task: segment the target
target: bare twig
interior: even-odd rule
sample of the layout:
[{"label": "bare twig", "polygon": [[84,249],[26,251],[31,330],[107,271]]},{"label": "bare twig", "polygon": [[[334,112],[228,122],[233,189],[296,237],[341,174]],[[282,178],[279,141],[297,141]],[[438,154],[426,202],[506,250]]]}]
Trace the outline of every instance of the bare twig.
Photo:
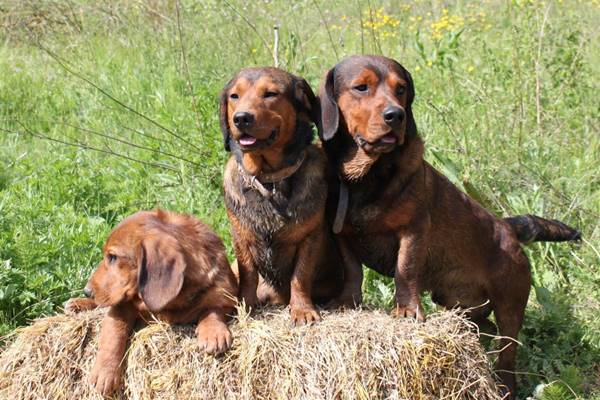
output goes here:
[{"label": "bare twig", "polygon": [[365,54],[364,35],[364,24],[362,14],[362,8],[360,2],[360,0],[356,0],[357,7],[360,24],[361,44],[361,54]]},{"label": "bare twig", "polygon": [[[239,24],[231,24],[232,26],[235,30],[237,34],[239,39],[243,42],[246,47],[246,48],[251,49],[253,48],[252,44],[249,42],[248,37],[245,33],[240,30]],[[258,62],[254,51],[250,51],[249,54],[255,64],[259,63]]]},{"label": "bare twig", "polygon": [[141,6],[145,8],[148,12],[169,22],[173,22],[169,17],[159,12],[156,8],[152,8],[149,3],[151,2],[138,0],[136,3]]},{"label": "bare twig", "polygon": [[324,24],[333,50],[337,60],[338,58],[339,60],[339,55],[332,36],[329,26],[316,0],[313,0],[313,3],[319,14],[321,18],[322,23]]},{"label": "bare twig", "polygon": [[274,40],[273,53],[274,65],[277,69],[279,66],[278,48],[279,46],[279,28],[276,24],[273,28],[274,32]]},{"label": "bare twig", "polygon": [[183,40],[183,35],[181,26],[180,9],[180,4],[179,0],[175,1],[176,11],[176,19],[177,23],[178,35],[179,40],[182,59],[186,75],[186,79],[189,92],[192,98],[192,106],[193,110],[196,115],[195,121],[199,132],[201,132],[200,119],[200,114],[198,110],[197,99],[193,87],[187,57]]},{"label": "bare twig", "polygon": [[453,138],[457,141],[460,148],[464,151],[467,156],[469,155],[469,151],[468,144],[465,139],[463,143],[458,142],[458,137],[459,137],[457,133],[447,119],[445,113],[435,105],[429,98],[426,102],[426,105],[436,111],[440,116],[442,120],[447,127],[451,133]]},{"label": "bare twig", "polygon": [[[126,130],[136,134],[156,141],[159,142],[163,141],[163,139],[159,137],[146,133],[137,129],[132,128],[122,124],[123,123],[117,122],[118,126]],[[169,144],[171,144],[170,141]]]},{"label": "bare twig", "polygon": [[541,82],[540,78],[541,72],[541,65],[540,67],[541,60],[542,46],[544,34],[545,27],[547,20],[550,8],[550,6],[548,6],[545,11],[542,23],[539,34],[537,56],[535,62],[536,95],[536,112],[537,130],[538,135],[542,135],[541,116],[542,112],[541,101]]},{"label": "bare twig", "polygon": [[[552,183],[549,179],[548,179],[536,169],[532,168],[525,164],[520,165],[526,169],[540,180],[549,188],[554,192],[556,196],[560,198],[565,203],[573,204],[572,198],[571,199],[555,186]],[[600,214],[596,212],[592,209],[582,204],[577,207],[572,208],[575,209],[579,209],[592,216],[595,218],[600,219]]]},{"label": "bare twig", "polygon": [[[152,152],[176,159],[182,161],[189,163],[195,166],[200,166],[200,164],[183,157],[167,152],[161,150],[155,149],[134,143],[111,135],[80,126],[64,122],[56,121],[47,121],[50,122],[57,123],[88,133],[124,144],[128,146]],[[131,131],[136,132],[135,130],[131,129]]]},{"label": "bare twig", "polygon": [[369,11],[369,15],[371,26],[371,32],[373,40],[380,54],[383,54],[379,41],[377,34],[375,32],[373,15],[373,11],[372,7],[371,2],[370,0],[367,0]]},{"label": "bare twig", "polygon": [[188,145],[200,151],[201,149],[188,140],[179,135],[170,129],[167,128],[158,122],[150,118],[124,103],[100,87],[85,76],[69,67],[68,62],[49,49],[43,46],[36,38],[34,41],[34,45],[47,54],[52,58],[65,70],[76,77],[82,80],[97,90],[105,96],[122,107],[136,115],[142,118],[173,136]]},{"label": "bare twig", "polygon": [[241,13],[227,0],[223,0],[225,4],[235,12],[238,16],[242,18],[247,25],[252,29],[261,40],[262,41],[265,48],[267,48],[270,53],[272,53],[272,50],[267,41],[260,33],[254,24],[253,24]]},{"label": "bare twig", "polygon": [[[118,153],[110,150],[106,150],[89,145],[85,143],[77,142],[71,142],[55,138],[32,131],[19,121],[17,122],[27,134],[33,137],[69,146],[78,147],[87,150],[91,150],[107,154],[139,163],[158,168],[165,169],[175,172],[181,180],[180,171],[173,167],[165,164],[151,162],[137,159],[124,154]],[[20,132],[13,131],[6,129],[0,127],[0,130],[8,133],[19,134]]]}]

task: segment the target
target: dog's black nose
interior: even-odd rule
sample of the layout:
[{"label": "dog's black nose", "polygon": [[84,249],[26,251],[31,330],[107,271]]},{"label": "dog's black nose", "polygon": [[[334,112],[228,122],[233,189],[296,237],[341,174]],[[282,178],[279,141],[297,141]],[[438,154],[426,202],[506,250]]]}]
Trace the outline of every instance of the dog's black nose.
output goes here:
[{"label": "dog's black nose", "polygon": [[89,298],[91,298],[93,296],[93,292],[91,288],[87,286],[83,289],[83,291],[84,295]]},{"label": "dog's black nose", "polygon": [[389,125],[393,125],[399,123],[404,119],[405,113],[403,109],[399,107],[392,106],[388,106],[383,110],[382,115],[385,122]]},{"label": "dog's black nose", "polygon": [[236,112],[233,116],[233,120],[235,125],[239,128],[245,127],[249,127],[254,121],[254,115],[248,112]]}]

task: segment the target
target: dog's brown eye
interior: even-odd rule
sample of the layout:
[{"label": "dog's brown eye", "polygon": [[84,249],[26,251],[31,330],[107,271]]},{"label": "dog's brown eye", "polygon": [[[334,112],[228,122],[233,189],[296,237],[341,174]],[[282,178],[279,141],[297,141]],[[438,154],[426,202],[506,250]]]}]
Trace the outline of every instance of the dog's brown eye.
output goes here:
[{"label": "dog's brown eye", "polygon": [[109,263],[111,264],[115,262],[117,260],[117,256],[114,254],[108,254],[107,257]]},{"label": "dog's brown eye", "polygon": [[360,84],[362,85],[357,85],[353,87],[354,90],[362,93],[366,92],[368,90],[368,86],[365,84]]},{"label": "dog's brown eye", "polygon": [[276,97],[279,94],[276,92],[270,91],[267,91],[266,93],[265,91],[264,98]]},{"label": "dog's brown eye", "polygon": [[404,86],[399,86],[396,91],[398,95],[403,95],[405,93],[406,89]]},{"label": "dog's brown eye", "polygon": [[240,96],[236,93],[232,93],[231,95],[230,93],[230,98],[233,99],[238,99],[239,97]]}]

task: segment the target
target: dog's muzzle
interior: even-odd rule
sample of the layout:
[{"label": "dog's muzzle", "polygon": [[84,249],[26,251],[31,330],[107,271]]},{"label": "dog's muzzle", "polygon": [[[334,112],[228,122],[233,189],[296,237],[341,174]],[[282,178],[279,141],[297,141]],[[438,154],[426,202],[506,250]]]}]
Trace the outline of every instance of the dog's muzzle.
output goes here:
[{"label": "dog's muzzle", "polygon": [[250,135],[244,133],[240,138],[236,140],[239,144],[242,151],[251,151],[271,146],[275,142],[277,138],[279,133],[279,129],[275,129],[271,132],[270,136],[265,139],[258,139]]},{"label": "dog's muzzle", "polygon": [[391,151],[395,148],[398,143],[398,138],[392,131],[375,142],[370,142],[365,139],[361,134],[356,134],[355,139],[356,143],[367,153],[383,153]]}]

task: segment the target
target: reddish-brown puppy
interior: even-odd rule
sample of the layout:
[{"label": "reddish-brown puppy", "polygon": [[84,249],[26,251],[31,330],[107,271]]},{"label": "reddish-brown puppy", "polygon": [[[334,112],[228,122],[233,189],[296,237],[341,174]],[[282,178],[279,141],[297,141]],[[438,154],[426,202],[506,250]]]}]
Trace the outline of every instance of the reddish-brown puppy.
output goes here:
[{"label": "reddish-brown puppy", "polygon": [[[362,263],[394,279],[396,286],[394,315],[424,319],[419,295],[423,291],[431,291],[433,300],[446,307],[476,307],[471,313],[472,319],[483,322],[493,310],[500,333],[504,338],[498,363],[499,375],[512,394],[515,388],[514,376],[516,344],[508,338],[516,338],[522,323],[531,283],[529,264],[520,243],[538,240],[559,241],[580,238],[578,232],[557,221],[550,221],[534,216],[522,216],[504,219],[496,218],[474,200],[460,191],[447,179],[423,160],[423,143],[418,135],[411,108],[414,97],[414,88],[410,74],[396,61],[380,56],[354,56],[344,60],[327,72],[320,94],[321,116],[320,130],[328,157],[342,180],[332,181],[331,210],[337,210],[334,226],[340,229],[339,239],[347,266],[345,286],[340,301],[349,305],[361,300]],[[344,198],[349,198],[346,208]]]},{"label": "reddish-brown puppy", "polygon": [[66,302],[65,311],[76,312],[101,306],[110,307],[102,323],[100,334],[98,353],[90,375],[90,381],[101,394],[106,395],[118,388],[122,373],[122,363],[128,339],[136,322],[150,320],[154,318],[174,324],[197,323],[196,331],[200,348],[209,353],[223,352],[231,346],[232,338],[227,325],[227,315],[234,311],[237,283],[226,257],[222,241],[211,229],[194,217],[159,210],[138,212],[122,221],[109,236],[103,248],[104,257],[92,275],[84,290],[89,299],[75,298]]},{"label": "reddish-brown puppy", "polygon": [[[232,156],[226,166],[224,176],[225,202],[232,229],[233,242],[239,270],[240,296],[252,308],[260,302],[290,304],[292,323],[297,324],[312,323],[320,318],[314,303],[331,299],[342,284],[342,270],[340,256],[331,233],[324,220],[327,191],[325,171],[326,159],[321,149],[312,144],[312,118],[315,96],[305,80],[276,68],[249,68],[240,71],[224,88],[220,102],[221,127],[226,149],[232,151]],[[257,295],[259,273],[264,280]]]}]

